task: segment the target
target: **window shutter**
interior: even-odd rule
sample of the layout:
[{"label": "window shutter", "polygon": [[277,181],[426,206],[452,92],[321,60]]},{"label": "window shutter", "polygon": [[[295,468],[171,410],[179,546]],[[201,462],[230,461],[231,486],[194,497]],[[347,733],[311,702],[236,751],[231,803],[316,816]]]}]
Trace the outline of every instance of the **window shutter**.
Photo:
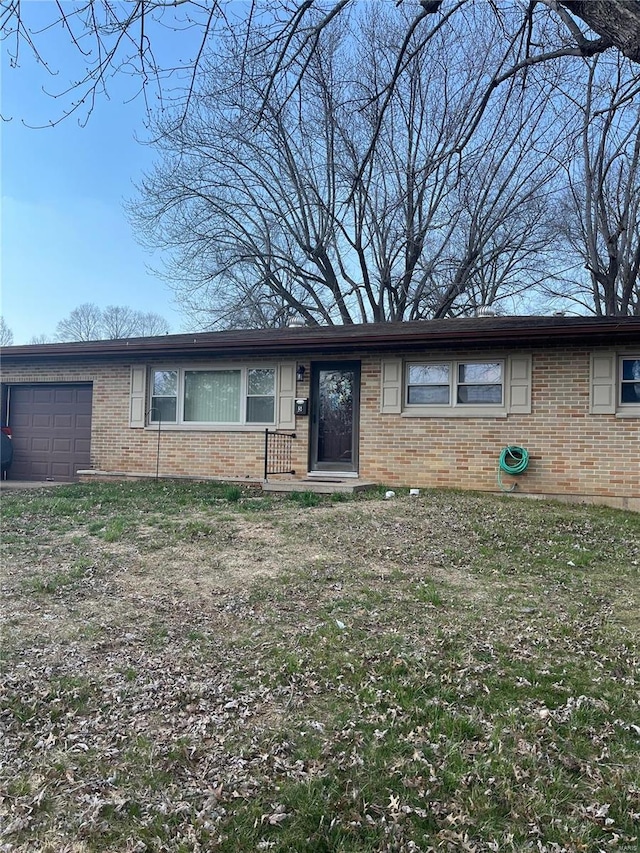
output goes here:
[{"label": "window shutter", "polygon": [[133,366],[131,369],[130,412],[130,427],[145,427],[145,422],[146,381],[146,366]]},{"label": "window shutter", "polygon": [[531,395],[532,359],[530,355],[510,356],[508,363],[508,371],[507,408],[509,413],[520,414],[531,414]]},{"label": "window shutter", "polygon": [[615,414],[617,398],[616,391],[616,354],[609,352],[601,352],[591,354],[590,385],[590,414]]},{"label": "window shutter", "polygon": [[284,363],[279,366],[278,401],[278,411],[277,426],[281,429],[294,430],[296,425],[295,420],[295,406],[294,408],[296,386],[295,367],[295,363]]},{"label": "window shutter", "polygon": [[386,414],[399,414],[402,412],[403,390],[403,382],[402,359],[396,358],[391,359],[383,359],[381,367],[381,413]]}]

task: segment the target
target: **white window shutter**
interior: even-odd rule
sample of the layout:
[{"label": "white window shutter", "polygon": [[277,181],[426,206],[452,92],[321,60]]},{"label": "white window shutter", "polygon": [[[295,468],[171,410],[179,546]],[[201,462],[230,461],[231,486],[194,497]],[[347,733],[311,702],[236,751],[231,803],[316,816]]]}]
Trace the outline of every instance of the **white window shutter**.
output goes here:
[{"label": "white window shutter", "polygon": [[400,414],[402,411],[403,393],[403,366],[402,359],[396,358],[382,359],[381,372],[381,406],[380,411],[384,414]]},{"label": "white window shutter", "polygon": [[520,414],[531,414],[532,359],[530,355],[519,355],[509,357],[508,364],[507,409],[509,413]]},{"label": "white window shutter", "polygon": [[130,402],[130,427],[145,427],[146,382],[146,377],[147,371],[146,366],[131,366],[131,373]]},{"label": "white window shutter", "polygon": [[295,416],[296,368],[295,363],[284,363],[279,366],[278,398],[277,405],[277,427],[281,429],[294,430],[296,425]]},{"label": "white window shutter", "polygon": [[611,352],[600,352],[591,354],[590,385],[590,414],[615,414],[617,399],[616,364],[616,354]]}]

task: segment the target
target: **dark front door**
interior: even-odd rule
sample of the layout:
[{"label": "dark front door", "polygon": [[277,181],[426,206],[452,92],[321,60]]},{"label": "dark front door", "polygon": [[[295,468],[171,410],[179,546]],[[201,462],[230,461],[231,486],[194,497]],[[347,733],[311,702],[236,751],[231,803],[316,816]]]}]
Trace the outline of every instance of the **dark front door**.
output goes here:
[{"label": "dark front door", "polygon": [[360,383],[360,362],[336,362],[332,363],[313,363],[311,382],[311,427],[310,470],[320,472],[358,472],[358,434]]}]

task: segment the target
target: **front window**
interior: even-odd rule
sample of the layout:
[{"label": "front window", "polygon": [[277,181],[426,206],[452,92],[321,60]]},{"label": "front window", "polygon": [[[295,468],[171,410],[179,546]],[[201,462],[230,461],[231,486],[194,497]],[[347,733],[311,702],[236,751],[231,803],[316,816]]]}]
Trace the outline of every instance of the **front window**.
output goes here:
[{"label": "front window", "polygon": [[151,406],[149,416],[150,422],[175,422],[177,417],[178,372],[174,370],[156,370],[153,374]]},{"label": "front window", "polygon": [[240,423],[241,370],[217,370],[215,371],[185,371],[184,380],[184,421],[206,423]]},{"label": "front window", "polygon": [[470,361],[410,364],[407,367],[406,403],[408,407],[493,406],[503,406],[503,375],[504,367],[501,361],[482,362]]},{"label": "front window", "polygon": [[247,371],[246,423],[273,423],[275,408],[275,371],[270,368],[254,368]]},{"label": "front window", "polygon": [[625,405],[640,406],[640,357],[622,358],[621,371],[621,384],[620,397],[621,405]]},{"label": "front window", "polygon": [[498,362],[466,362],[458,365],[457,402],[461,404],[482,405],[500,405],[502,401],[502,364]]},{"label": "front window", "polygon": [[408,385],[407,402],[411,405],[450,405],[450,364],[431,364],[429,365],[410,365],[408,371]]},{"label": "front window", "polygon": [[227,369],[175,370],[160,369],[152,371],[149,423],[171,423],[196,425],[253,424],[273,424],[275,419],[275,368],[231,368]]}]

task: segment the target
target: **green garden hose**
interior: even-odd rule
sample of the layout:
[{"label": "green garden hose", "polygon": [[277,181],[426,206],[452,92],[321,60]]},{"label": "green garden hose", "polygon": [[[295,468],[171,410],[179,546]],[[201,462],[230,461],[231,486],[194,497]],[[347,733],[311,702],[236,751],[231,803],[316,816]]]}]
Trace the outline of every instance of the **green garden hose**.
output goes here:
[{"label": "green garden hose", "polygon": [[522,474],[527,469],[529,462],[529,453],[525,448],[515,445],[505,446],[501,452],[499,460],[498,479],[498,483],[501,490],[505,492],[510,492],[514,490],[517,484],[514,482],[510,488],[504,486],[502,480],[502,471],[511,476],[516,476]]}]

